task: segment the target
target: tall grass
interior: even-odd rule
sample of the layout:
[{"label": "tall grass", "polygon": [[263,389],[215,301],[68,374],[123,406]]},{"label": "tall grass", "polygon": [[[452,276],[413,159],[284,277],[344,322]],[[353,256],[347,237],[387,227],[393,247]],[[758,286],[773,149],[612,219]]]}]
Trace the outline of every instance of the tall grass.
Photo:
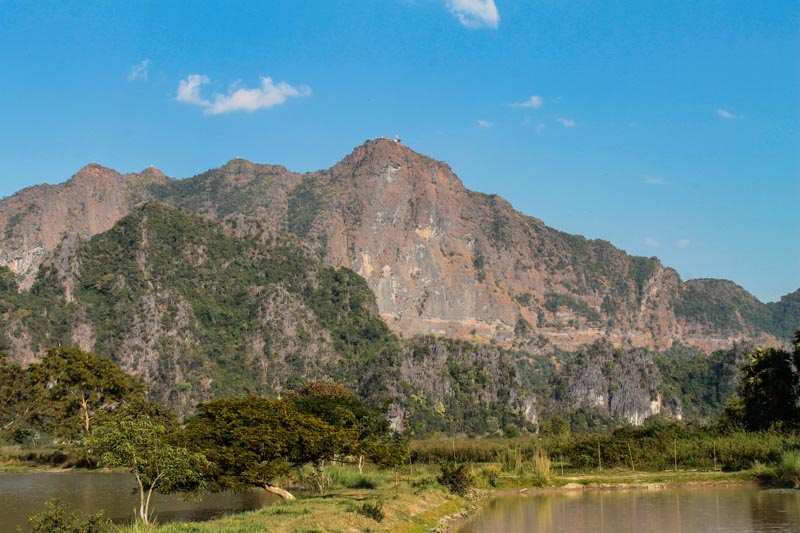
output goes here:
[{"label": "tall grass", "polygon": [[711,429],[686,427],[676,421],[642,427],[626,427],[608,434],[595,434],[577,435],[570,438],[557,438],[530,436],[511,439],[501,438],[481,438],[477,439],[441,437],[411,442],[411,458],[414,463],[436,464],[445,461],[480,463],[498,463],[505,474],[523,475],[539,449],[545,450],[551,457],[557,457],[565,470],[594,470],[598,467],[658,471],[678,469],[726,470],[731,471],[749,469],[756,463],[775,464],[785,450],[800,449],[800,434],[788,432],[744,432],[720,433]]},{"label": "tall grass", "polygon": [[382,480],[380,474],[372,472],[364,473],[359,473],[356,467],[351,466],[333,465],[327,468],[331,488],[368,489],[373,490],[378,488],[381,484]]},{"label": "tall grass", "polygon": [[782,454],[780,460],[774,468],[773,473],[775,483],[782,486],[796,488],[800,488],[800,450],[795,449],[786,451]]},{"label": "tall grass", "polygon": [[530,470],[535,482],[537,486],[545,486],[549,484],[551,480],[551,460],[546,451],[540,449],[535,453],[530,462]]}]

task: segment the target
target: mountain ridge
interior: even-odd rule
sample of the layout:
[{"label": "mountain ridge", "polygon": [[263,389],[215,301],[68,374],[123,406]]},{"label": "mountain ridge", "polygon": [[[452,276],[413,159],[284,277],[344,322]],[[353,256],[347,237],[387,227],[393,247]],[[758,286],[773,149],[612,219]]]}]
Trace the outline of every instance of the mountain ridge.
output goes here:
[{"label": "mountain ridge", "polygon": [[[681,280],[678,274],[655,258],[632,257],[604,240],[591,240],[550,228],[539,219],[519,213],[502,197],[467,190],[449,166],[392,140],[379,139],[365,142],[329,169],[303,173],[292,172],[279,165],[262,165],[239,159],[184,180],[173,180],[154,168],[126,175],[91,163],[60,185],[31,187],[0,201],[0,265],[11,267],[23,288],[31,287],[39,265],[69,233],[84,238],[106,231],[141,202],[156,200],[217,220],[242,214],[298,236],[330,266],[347,266],[363,276],[376,295],[378,310],[392,329],[405,335],[434,334],[540,352],[572,348],[606,337],[616,347],[669,348],[675,341],[707,350],[727,348],[744,339],[775,344],[791,336],[790,326],[800,315],[790,293],[786,304],[764,304],[728,280]],[[791,316],[783,321],[776,308]]]}]

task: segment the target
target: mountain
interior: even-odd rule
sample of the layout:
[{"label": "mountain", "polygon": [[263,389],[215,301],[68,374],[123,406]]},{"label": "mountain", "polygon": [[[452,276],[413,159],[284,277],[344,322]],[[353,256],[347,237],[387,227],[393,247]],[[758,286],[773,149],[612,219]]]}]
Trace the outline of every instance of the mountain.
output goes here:
[{"label": "mountain", "polygon": [[378,315],[374,295],[362,278],[347,268],[326,267],[299,239],[237,214],[219,223],[159,203],[145,203],[121,219],[109,230],[86,240],[67,238],[43,262],[29,291],[19,291],[9,269],[0,267],[0,350],[9,351],[16,360],[33,361],[47,347],[70,344],[112,359],[146,382],[151,398],[187,413],[199,402],[219,397],[252,394],[271,396],[313,379],[333,378],[348,385],[374,404],[390,403],[395,425],[418,433],[438,430],[486,432],[488,422],[522,425],[534,419],[511,356],[498,348],[433,338],[399,339]]},{"label": "mountain", "polygon": [[291,172],[280,166],[260,165],[238,159],[189,179],[171,180],[154,168],[126,176],[92,163],[62,185],[31,187],[0,201],[0,264],[10,267],[22,288],[32,287],[40,265],[57,257],[65,235],[84,239],[108,230],[143,201],[156,200],[218,221],[239,215],[265,222],[266,226],[293,234],[328,266],[350,268],[363,277],[376,296],[377,309],[392,330],[405,336],[434,334],[476,342],[494,341],[501,345],[538,353],[575,349],[584,344],[607,338],[614,347],[667,349],[675,343],[710,350],[728,348],[744,338],[767,344],[785,341],[800,321],[799,293],[765,305],[733,282],[722,280],[683,280],[655,258],[632,257],[603,240],[590,240],[550,228],[538,219],[518,213],[502,197],[469,191],[446,164],[417,153],[403,145],[385,138],[366,142],[330,169],[303,174]]}]

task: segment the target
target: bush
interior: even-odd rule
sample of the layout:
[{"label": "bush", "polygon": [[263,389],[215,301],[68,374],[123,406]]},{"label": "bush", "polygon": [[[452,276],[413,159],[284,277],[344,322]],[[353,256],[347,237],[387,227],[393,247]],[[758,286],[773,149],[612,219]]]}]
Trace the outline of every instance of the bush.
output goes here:
[{"label": "bush", "polygon": [[774,468],[774,480],[776,484],[787,487],[800,488],[800,450],[788,450],[782,454],[780,461]]},{"label": "bush", "polygon": [[376,501],[374,502],[366,502],[354,508],[355,512],[361,515],[372,519],[379,523],[384,519],[383,504],[381,501]]},{"label": "bush", "polygon": [[474,480],[467,464],[450,462],[445,462],[440,464],[441,474],[437,477],[437,481],[451,492],[458,495],[465,496],[474,485]]},{"label": "bush", "polygon": [[46,510],[41,513],[31,515],[28,520],[32,533],[99,533],[108,525],[107,521],[102,520],[102,512],[93,515],[81,516],[76,513],[58,499],[50,499],[45,504]]},{"label": "bush", "polygon": [[501,472],[499,467],[495,465],[486,465],[481,470],[481,475],[491,487],[496,487],[499,479],[500,473]]},{"label": "bush", "polygon": [[304,465],[296,471],[302,483],[309,489],[314,488],[321,496],[332,485],[331,476],[321,467],[313,465]]}]

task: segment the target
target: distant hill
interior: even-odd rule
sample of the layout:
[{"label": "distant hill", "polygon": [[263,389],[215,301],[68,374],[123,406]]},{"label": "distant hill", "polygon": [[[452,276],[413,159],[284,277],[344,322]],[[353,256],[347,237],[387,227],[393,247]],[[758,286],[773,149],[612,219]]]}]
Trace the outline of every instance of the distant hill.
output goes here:
[{"label": "distant hill", "polygon": [[174,181],[152,167],[139,174],[121,174],[92,163],[61,185],[31,187],[0,201],[0,264],[10,267],[22,288],[31,288],[42,264],[56,260],[64,237],[85,239],[110,229],[141,202],[156,200],[217,220],[240,215],[263,221],[266,228],[292,233],[328,265],[349,268],[361,275],[375,294],[378,311],[392,330],[403,335],[435,334],[476,342],[494,341],[503,346],[545,354],[558,349],[573,350],[583,344],[606,338],[616,347],[667,349],[675,343],[710,350],[732,347],[735,342],[749,339],[761,343],[784,343],[800,323],[800,291],[786,296],[779,302],[764,304],[728,280],[683,280],[655,258],[632,257],[606,242],[560,232],[514,210],[504,198],[468,191],[448,166],[388,139],[368,141],[330,169],[298,175],[280,166],[258,165],[240,159],[188,179]]}]

